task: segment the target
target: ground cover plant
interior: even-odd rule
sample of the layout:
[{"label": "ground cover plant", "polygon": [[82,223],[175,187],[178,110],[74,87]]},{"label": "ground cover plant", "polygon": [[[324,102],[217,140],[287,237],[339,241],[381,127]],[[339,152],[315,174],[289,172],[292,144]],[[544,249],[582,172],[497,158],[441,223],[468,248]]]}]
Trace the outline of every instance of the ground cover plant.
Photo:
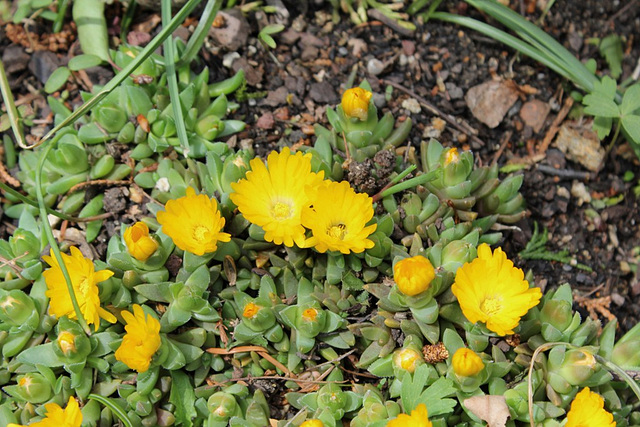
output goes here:
[{"label": "ground cover plant", "polygon": [[[225,72],[206,66],[208,33],[222,4],[214,0],[202,6],[188,39],[170,37],[198,3],[192,0],[172,14],[170,1],[158,5],[164,27],[152,37],[126,33],[136,15],[129,6],[119,30],[109,32],[102,2],[75,1],[72,15],[83,52],[41,80],[41,105],[50,115],[44,122],[11,93],[10,63],[3,60],[0,80],[6,112],[2,118],[4,149],[3,190],[4,239],[0,240],[0,347],[2,351],[0,417],[1,425],[140,426],[433,426],[457,425],[638,426],[640,329],[629,315],[622,329],[605,304],[576,293],[572,281],[548,273],[549,266],[596,274],[604,269],[569,250],[549,251],[548,222],[522,244],[519,260],[513,242],[537,209],[534,188],[541,185],[526,169],[536,156],[520,157],[501,168],[498,161],[506,142],[491,162],[474,145],[482,142],[470,126],[413,94],[398,108],[390,108],[402,85],[379,79],[367,63],[368,76],[354,69],[345,74],[339,98],[320,95],[324,77],[311,85],[316,94],[302,103],[292,91],[276,103],[275,89],[262,93],[255,82],[259,70],[296,75],[300,63],[286,62],[282,53],[291,34],[278,20],[284,6],[243,5],[241,9],[262,23],[253,47],[262,59]],[[457,22],[434,2],[428,12],[411,22],[426,5],[418,1],[403,8],[376,2],[331,3],[325,10],[324,26],[346,13],[343,28],[365,23],[368,14],[396,31],[415,31],[429,17]],[[589,73],[590,88],[560,73],[586,92],[584,112],[609,119],[609,125],[634,145],[635,85],[618,95],[614,80]],[[13,11],[15,23],[27,16],[51,21],[51,31],[60,31],[69,5],[27,2]],[[605,208],[632,201],[636,177],[631,169],[618,179],[628,183],[622,198],[611,192],[591,203],[590,224],[607,221]],[[605,88],[618,117],[597,112],[599,87]],[[86,87],[96,65],[113,73]],[[285,106],[256,118],[261,101]],[[288,110],[305,105],[314,113],[291,118]],[[439,73],[435,89],[453,92]],[[624,258],[632,275],[639,253]],[[421,107],[444,119],[423,119]],[[576,179],[585,173],[553,167]],[[304,85],[304,73],[286,85]],[[316,46],[304,45],[308,62]],[[280,132],[274,117],[288,126]]]}]

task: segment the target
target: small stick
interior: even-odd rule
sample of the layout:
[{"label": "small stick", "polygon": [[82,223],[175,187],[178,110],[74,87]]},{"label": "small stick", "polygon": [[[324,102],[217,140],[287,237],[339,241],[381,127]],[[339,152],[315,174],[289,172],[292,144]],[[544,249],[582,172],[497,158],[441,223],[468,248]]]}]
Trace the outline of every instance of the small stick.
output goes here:
[{"label": "small stick", "polygon": [[496,152],[492,160],[492,164],[496,164],[506,147],[509,143],[513,132],[511,131],[506,131],[502,138],[501,144],[499,148]]},{"label": "small stick", "polygon": [[569,112],[573,104],[573,98],[567,97],[562,108],[556,117],[551,126],[547,132],[543,141],[541,145],[539,146],[538,151],[539,154],[545,154],[551,142],[555,136],[559,129],[560,125],[565,118]]},{"label": "small stick", "polygon": [[115,181],[106,179],[98,179],[100,180],[95,180],[82,182],[73,186],[67,193],[72,193],[79,190],[83,189],[83,188],[96,185],[97,186],[119,186],[132,184],[130,180],[119,180]]},{"label": "small stick", "polygon": [[566,169],[559,169],[546,165],[538,164],[537,169],[546,174],[561,177],[561,178],[574,179],[589,180],[592,178],[592,174],[588,172],[577,171]]}]

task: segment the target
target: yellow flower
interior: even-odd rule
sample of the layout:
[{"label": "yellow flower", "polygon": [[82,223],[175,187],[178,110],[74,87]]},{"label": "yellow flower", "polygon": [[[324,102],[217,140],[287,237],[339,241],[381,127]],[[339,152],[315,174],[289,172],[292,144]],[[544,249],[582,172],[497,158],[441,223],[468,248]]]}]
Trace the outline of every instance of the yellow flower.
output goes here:
[{"label": "yellow flower", "polygon": [[186,189],[186,196],[174,200],[170,200],[166,203],[165,210],[157,213],[157,220],[163,227],[163,232],[170,237],[178,248],[192,253],[199,256],[216,251],[218,242],[230,242],[230,235],[221,231],[225,224],[225,219],[221,217],[216,200],[203,194],[196,195],[194,189],[190,187]]},{"label": "yellow flower", "polygon": [[312,230],[312,237],[307,240],[304,247],[315,247],[317,251],[323,253],[328,250],[339,251],[344,254],[352,252],[359,253],[374,246],[373,242],[366,238],[376,230],[377,224],[366,226],[367,222],[373,217],[372,199],[366,194],[356,193],[345,180],[341,183],[326,180],[317,188],[312,207],[305,208],[302,213],[302,224]]},{"label": "yellow flower", "polygon": [[409,373],[413,373],[418,365],[424,360],[422,355],[415,350],[410,348],[405,348],[396,351],[393,356],[393,360],[395,365],[404,370],[408,371]]},{"label": "yellow flower", "polygon": [[445,166],[450,164],[451,163],[456,163],[460,160],[460,156],[458,151],[457,148],[453,147],[453,148],[448,149],[445,154],[445,158],[444,163]]},{"label": "yellow flower", "polygon": [[127,228],[124,233],[124,238],[129,254],[139,261],[146,261],[157,249],[159,245],[156,240],[149,236],[149,228],[144,222],[136,222],[135,224]]},{"label": "yellow flower", "polygon": [[402,293],[409,296],[414,296],[419,294],[428,289],[431,282],[435,277],[435,270],[431,263],[426,257],[420,255],[404,259],[397,261],[393,268],[395,282]]},{"label": "yellow flower", "polygon": [[299,426],[302,427],[324,427],[324,425],[322,421],[318,419],[312,419],[304,422]]},{"label": "yellow flower", "polygon": [[122,316],[127,324],[125,327],[126,333],[120,346],[115,353],[116,359],[125,363],[128,367],[141,373],[148,370],[152,357],[159,348],[161,344],[160,331],[160,322],[148,314],[146,316],[141,306],[135,304],[133,307],[133,314],[127,311],[122,311]]},{"label": "yellow flower", "polygon": [[[78,404],[75,398],[69,397],[68,403],[64,411],[57,403],[51,403],[45,404],[46,413],[46,417],[40,421],[29,424],[32,427],[80,427],[82,423],[83,417]],[[11,423],[6,427],[26,427],[21,425]]]},{"label": "yellow flower", "polygon": [[250,161],[251,171],[246,173],[246,178],[230,185],[234,191],[230,196],[232,201],[247,220],[263,228],[265,232],[264,240],[291,247],[295,245],[302,246],[305,240],[305,231],[301,223],[301,211],[312,203],[306,188],[313,188],[322,182],[324,172],[316,173],[311,173],[311,154],[302,155],[301,151],[292,156],[288,147],[284,147],[280,154],[274,151],[269,154],[266,165],[259,159],[254,159]]},{"label": "yellow flower", "polygon": [[318,313],[318,310],[314,308],[309,308],[304,310],[302,314],[302,318],[306,321],[315,321],[317,317]]},{"label": "yellow flower", "polygon": [[72,333],[68,331],[63,331],[58,335],[57,341],[62,351],[65,355],[69,355],[70,353],[74,353],[76,350],[75,340],[76,336]]},{"label": "yellow flower", "polygon": [[505,253],[499,247],[492,253],[490,247],[486,244],[481,244],[478,248],[478,257],[470,263],[466,263],[457,270],[455,281],[452,287],[452,291],[457,298],[463,313],[471,323],[484,322],[487,328],[501,336],[514,333],[513,329],[517,327],[522,316],[539,303],[541,296],[541,291],[538,287],[530,288],[522,270],[513,266],[512,261],[508,260]]},{"label": "yellow flower", "polygon": [[411,415],[401,414],[396,418],[389,421],[386,425],[386,427],[432,427],[432,423],[428,419],[428,414],[426,406],[421,402],[411,413]]},{"label": "yellow flower", "polygon": [[367,119],[368,113],[369,103],[373,93],[359,87],[346,90],[343,95],[341,104],[343,111],[347,117],[356,118],[363,121]]},{"label": "yellow flower", "polygon": [[[70,248],[71,255],[62,254],[63,261],[69,273],[76,298],[83,316],[88,324],[94,324],[97,332],[101,317],[111,323],[116,323],[116,317],[100,306],[99,291],[97,284],[111,277],[114,273],[107,270],[96,271],[92,261],[83,257],[80,251],[75,247]],[[48,288],[45,294],[50,300],[49,310],[51,314],[58,318],[66,316],[73,320],[77,318],[61,268],[51,251],[49,256],[43,256],[43,260],[52,267],[42,273]]]},{"label": "yellow flower", "polygon": [[261,307],[252,302],[249,302],[244,308],[243,313],[243,317],[248,318],[254,318],[257,314],[261,308]]},{"label": "yellow flower", "polygon": [[589,387],[585,387],[575,397],[567,414],[567,422],[564,427],[615,427],[616,423],[613,419],[613,415],[604,409],[604,399],[596,393],[590,391]]},{"label": "yellow flower", "polygon": [[455,374],[466,377],[474,376],[483,370],[485,366],[480,356],[470,349],[463,347],[457,350],[453,355],[451,363]]}]

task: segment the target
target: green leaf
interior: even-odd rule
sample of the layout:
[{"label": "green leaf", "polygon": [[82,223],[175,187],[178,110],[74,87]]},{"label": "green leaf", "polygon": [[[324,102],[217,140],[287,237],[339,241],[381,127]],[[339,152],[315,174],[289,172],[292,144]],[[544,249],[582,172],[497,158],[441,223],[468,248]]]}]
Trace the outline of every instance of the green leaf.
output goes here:
[{"label": "green leaf", "polygon": [[595,92],[584,96],[583,103],[585,106],[585,113],[598,117],[606,117],[615,118],[620,116],[620,110],[618,106],[614,101],[600,92]]},{"label": "green leaf", "polygon": [[259,36],[262,41],[268,46],[273,49],[275,49],[277,45],[276,44],[275,40],[269,35],[268,34],[260,33]]},{"label": "green leaf", "polygon": [[449,399],[445,397],[454,395],[456,391],[452,380],[444,377],[441,377],[420,395],[419,403],[423,403],[426,405],[429,416],[435,416],[452,412],[457,402],[453,399]]},{"label": "green leaf", "polygon": [[16,359],[20,362],[35,365],[40,365],[48,367],[58,367],[63,365],[64,363],[56,354],[53,350],[53,344],[52,342],[29,348],[19,353]]},{"label": "green leaf", "polygon": [[93,67],[100,65],[103,61],[98,56],[90,54],[83,54],[74,57],[70,59],[68,65],[69,69],[73,71],[77,71]]},{"label": "green leaf", "polygon": [[260,33],[265,34],[275,34],[280,32],[284,30],[285,26],[281,24],[272,24],[266,26],[262,29]]},{"label": "green leaf", "polygon": [[174,413],[176,420],[176,424],[186,427],[190,427],[193,425],[191,420],[197,415],[195,408],[195,397],[194,388],[189,379],[188,375],[181,371],[171,371],[172,384],[169,401],[176,407]]},{"label": "green leaf", "polygon": [[592,128],[597,134],[600,141],[610,134],[612,127],[613,123],[613,119],[609,117],[595,117]]},{"label": "green leaf", "polygon": [[640,84],[635,84],[627,89],[624,94],[620,108],[623,115],[631,114],[636,110],[640,109]]},{"label": "green leaf", "polygon": [[634,115],[626,115],[621,118],[621,124],[625,132],[629,138],[632,143],[637,145],[640,144],[640,116]]},{"label": "green leaf", "polygon": [[63,66],[56,69],[50,76],[46,83],[44,88],[47,93],[52,93],[62,88],[67,81],[71,74],[69,69]]},{"label": "green leaf", "polygon": [[622,40],[617,34],[612,34],[602,39],[599,47],[600,53],[605,59],[609,66],[611,76],[617,79],[620,75],[622,71],[621,64],[623,57]]}]

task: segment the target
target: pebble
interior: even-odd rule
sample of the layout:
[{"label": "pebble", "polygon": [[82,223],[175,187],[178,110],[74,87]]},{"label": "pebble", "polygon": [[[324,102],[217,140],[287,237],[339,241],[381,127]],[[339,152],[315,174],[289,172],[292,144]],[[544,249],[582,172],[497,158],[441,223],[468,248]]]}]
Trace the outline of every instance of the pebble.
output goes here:
[{"label": "pebble", "polygon": [[380,74],[384,71],[384,63],[376,58],[373,58],[368,61],[367,66],[367,71],[369,74],[376,75],[376,76]]},{"label": "pebble", "polygon": [[57,56],[53,52],[47,51],[37,51],[34,52],[28,65],[29,69],[38,79],[44,85],[50,76],[59,66]]},{"label": "pebble", "polygon": [[592,198],[589,192],[584,183],[580,181],[574,180],[572,184],[571,190],[571,194],[576,200],[577,206],[581,206],[585,203],[591,203]]},{"label": "pebble", "polygon": [[326,81],[313,83],[310,85],[309,96],[314,102],[321,104],[335,104],[338,100],[338,96],[335,90],[331,84]]},{"label": "pebble", "polygon": [[450,98],[453,99],[461,99],[464,95],[464,93],[462,89],[454,84],[455,83],[444,83]]},{"label": "pebble", "polygon": [[557,189],[557,193],[556,191],[557,196],[567,198],[565,199],[570,199],[571,195],[569,191],[566,187],[562,186],[559,186]]},{"label": "pebble", "polygon": [[347,56],[348,52],[348,49],[346,47],[342,46],[338,48],[338,55],[341,56]]},{"label": "pebble", "polygon": [[502,81],[489,80],[468,90],[465,96],[465,100],[474,117],[486,125],[490,128],[494,128],[498,126],[509,110],[518,100],[518,94],[513,85]]},{"label": "pebble", "polygon": [[224,55],[222,63],[224,67],[229,68],[231,68],[235,60],[240,58],[240,54],[237,52],[231,52]]},{"label": "pebble", "polygon": [[386,97],[384,94],[378,93],[373,93],[373,97],[374,105],[379,109],[380,109],[386,106],[387,102]]},{"label": "pebble", "polygon": [[525,124],[531,127],[536,134],[541,130],[550,111],[550,107],[548,103],[542,101],[537,99],[534,99],[525,103],[520,110],[519,114]]},{"label": "pebble", "polygon": [[247,44],[247,40],[251,29],[249,24],[239,9],[230,9],[226,11],[219,11],[217,17],[223,18],[224,26],[217,28],[213,27],[208,31],[214,43],[230,51],[235,51]]},{"label": "pebble", "polygon": [[408,109],[411,113],[415,114],[419,114],[421,111],[421,107],[419,103],[416,99],[412,98],[407,98],[409,99],[405,99],[402,103],[402,108]]},{"label": "pebble", "polygon": [[591,123],[587,124],[574,122],[565,122],[560,129],[556,138],[554,145],[564,153],[568,159],[579,163],[587,169],[594,172],[599,170],[605,155],[605,150],[602,146],[597,136],[591,129]]},{"label": "pebble", "polygon": [[621,295],[615,292],[611,293],[611,298],[612,302],[618,306],[623,306],[625,302],[625,298]]}]

